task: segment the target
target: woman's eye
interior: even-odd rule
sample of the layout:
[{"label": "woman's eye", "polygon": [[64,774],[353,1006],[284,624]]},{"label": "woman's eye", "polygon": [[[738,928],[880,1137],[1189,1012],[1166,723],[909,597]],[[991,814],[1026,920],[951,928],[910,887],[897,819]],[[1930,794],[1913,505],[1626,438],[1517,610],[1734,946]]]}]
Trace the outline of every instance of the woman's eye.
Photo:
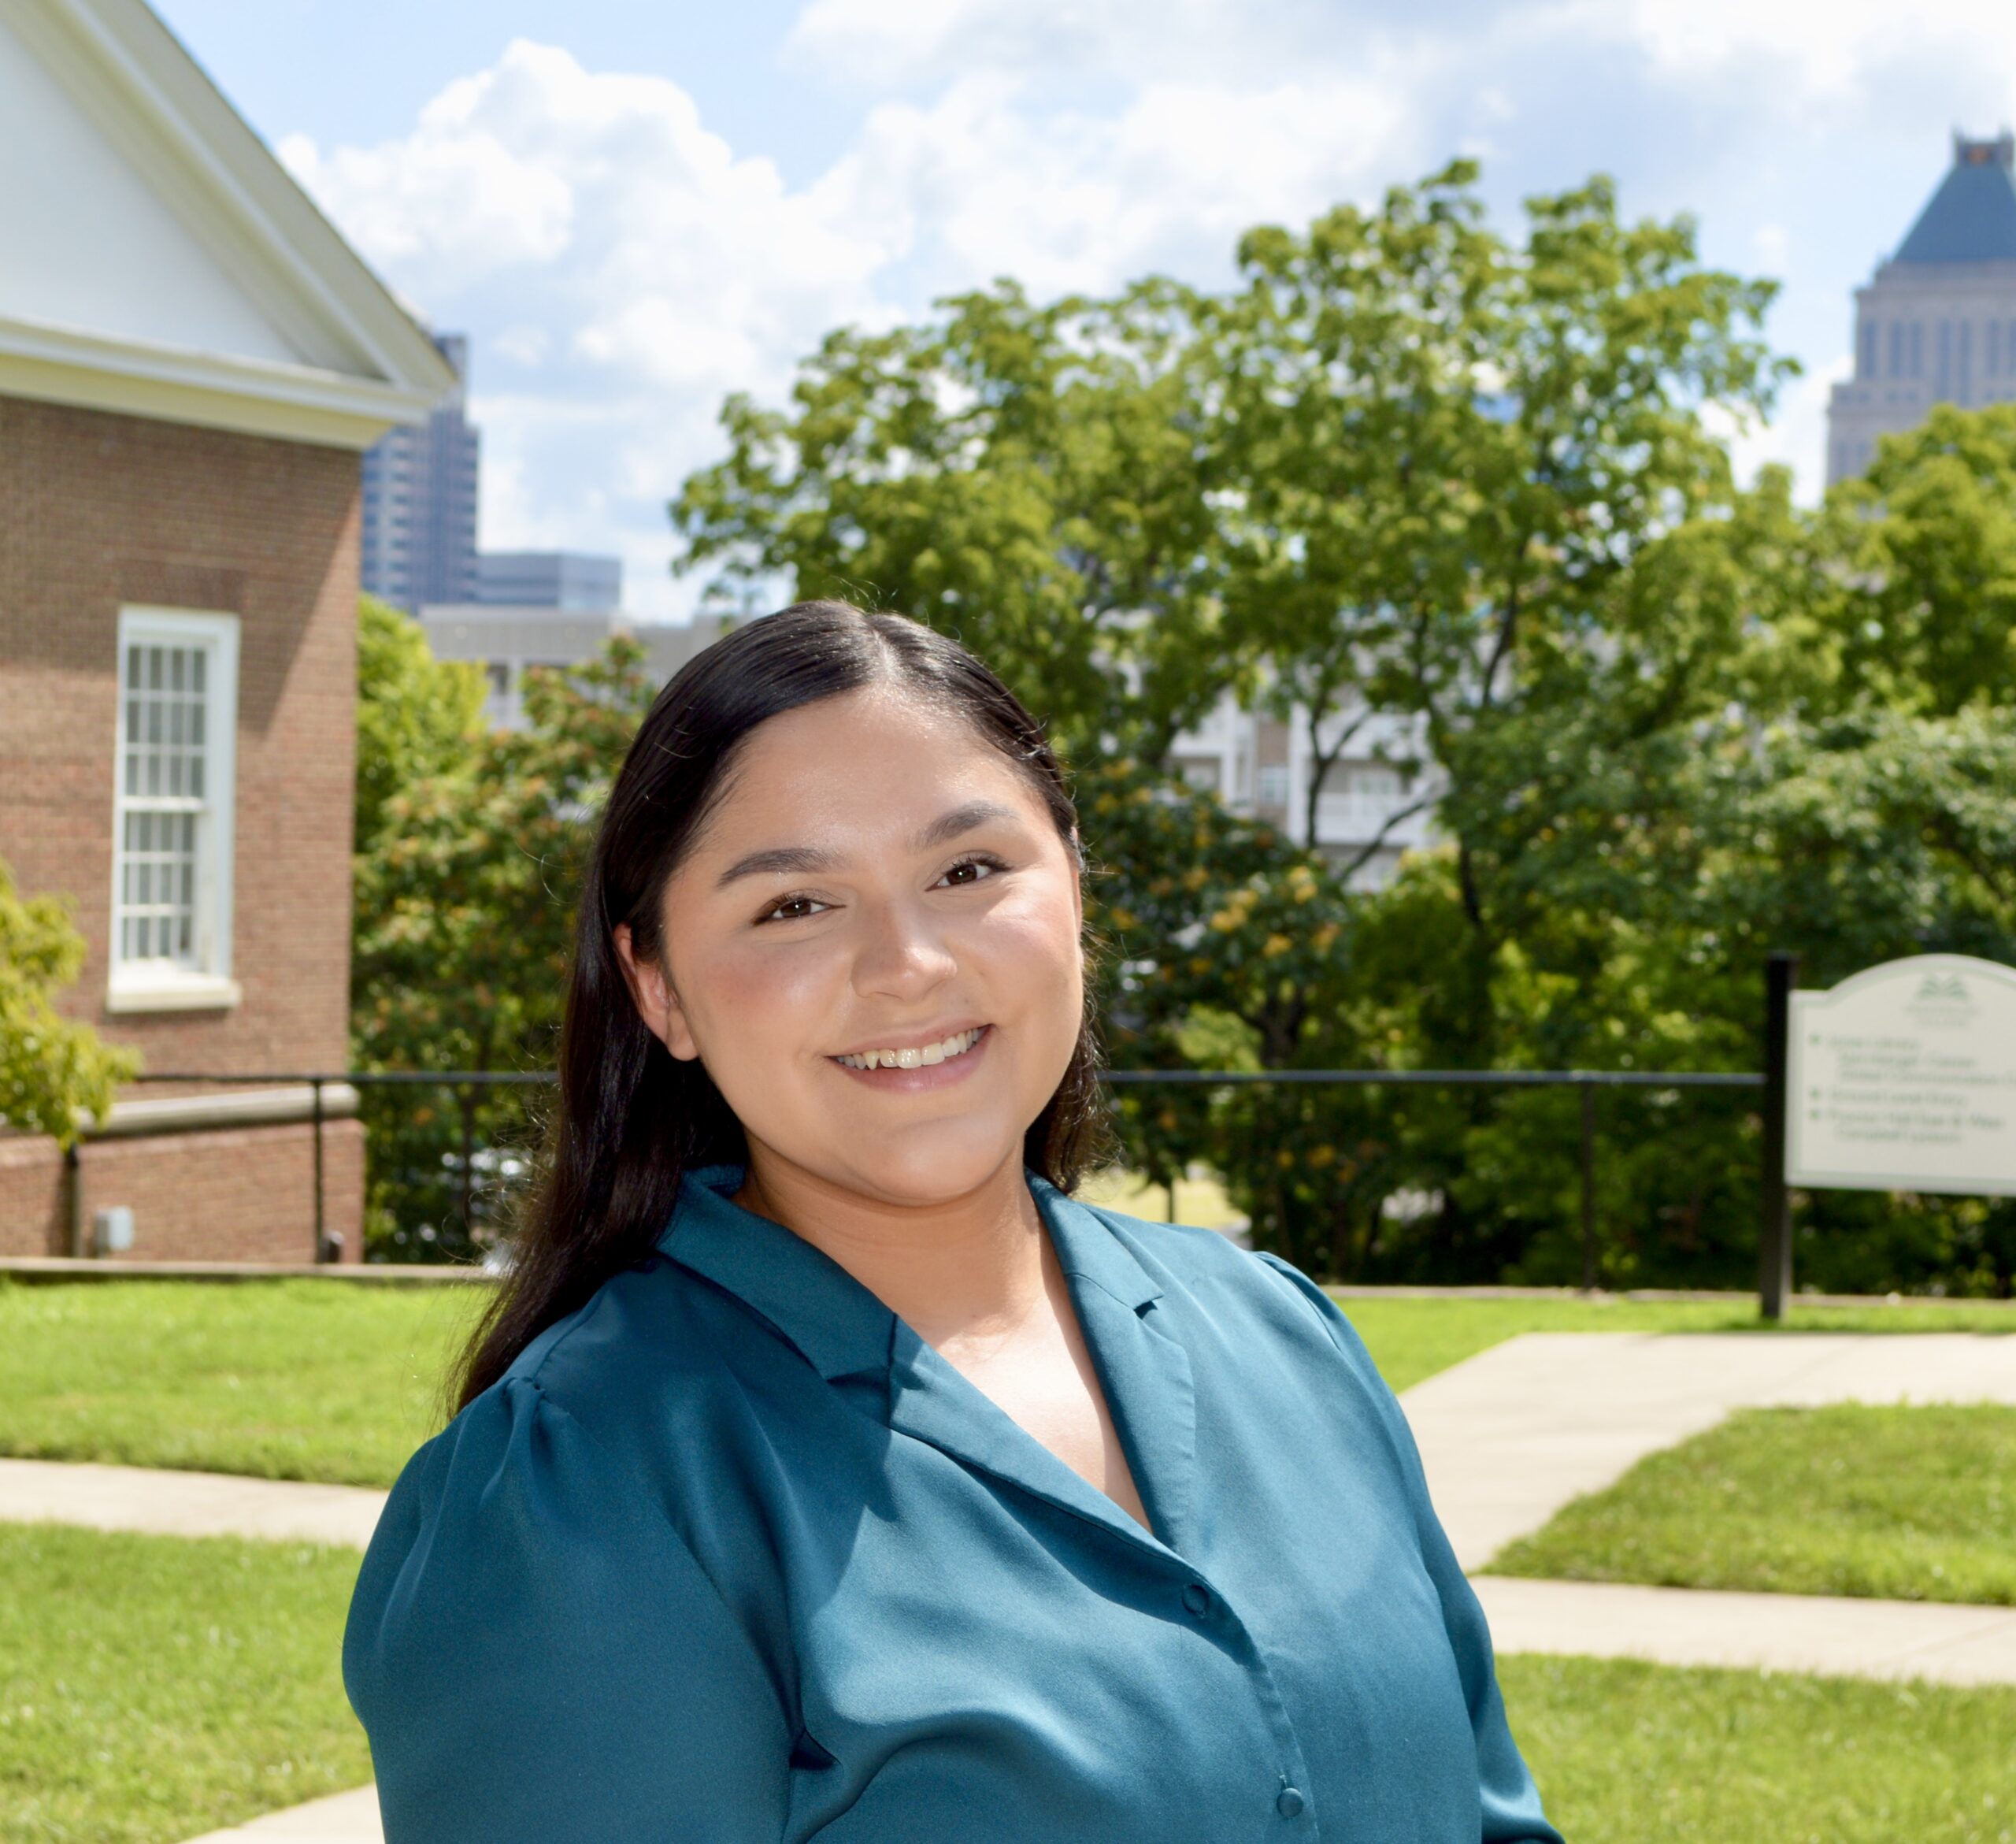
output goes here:
[{"label": "woman's eye", "polygon": [[782,920],[799,919],[813,914],[828,907],[816,899],[802,896],[784,898],[757,919],[761,922]]},{"label": "woman's eye", "polygon": [[940,880],[941,883],[956,887],[979,881],[1006,868],[999,860],[984,856],[962,861],[949,869]]}]

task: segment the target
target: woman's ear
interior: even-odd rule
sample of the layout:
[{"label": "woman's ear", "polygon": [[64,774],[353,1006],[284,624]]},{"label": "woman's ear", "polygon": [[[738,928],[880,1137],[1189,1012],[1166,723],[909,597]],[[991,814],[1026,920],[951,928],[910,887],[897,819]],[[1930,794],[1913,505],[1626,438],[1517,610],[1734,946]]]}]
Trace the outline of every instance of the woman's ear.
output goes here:
[{"label": "woman's ear", "polygon": [[691,1060],[698,1056],[698,1049],[683,1008],[661,963],[656,960],[639,961],[635,954],[632,931],[628,923],[622,923],[612,930],[613,942],[626,984],[640,1018],[676,1060]]}]

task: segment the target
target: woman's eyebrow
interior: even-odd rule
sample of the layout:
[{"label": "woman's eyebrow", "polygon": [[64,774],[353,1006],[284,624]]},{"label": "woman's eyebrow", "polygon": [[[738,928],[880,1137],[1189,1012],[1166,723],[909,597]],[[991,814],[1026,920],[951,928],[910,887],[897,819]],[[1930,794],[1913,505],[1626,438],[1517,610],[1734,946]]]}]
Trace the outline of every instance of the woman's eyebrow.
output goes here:
[{"label": "woman's eyebrow", "polygon": [[922,829],[914,840],[914,849],[920,852],[942,844],[981,826],[999,821],[1011,821],[1017,817],[1010,808],[995,802],[980,800],[951,811]]},{"label": "woman's eyebrow", "polygon": [[769,848],[750,854],[731,864],[718,877],[717,888],[724,887],[741,878],[751,876],[813,873],[832,869],[836,862],[831,855],[807,846]]},{"label": "woman's eyebrow", "polygon": [[[717,889],[749,876],[811,874],[833,870],[839,862],[833,855],[806,845],[768,848],[749,854],[729,866],[717,879]],[[924,828],[914,839],[913,849],[921,853],[984,825],[1016,818],[1013,810],[997,802],[981,800],[951,810]]]}]

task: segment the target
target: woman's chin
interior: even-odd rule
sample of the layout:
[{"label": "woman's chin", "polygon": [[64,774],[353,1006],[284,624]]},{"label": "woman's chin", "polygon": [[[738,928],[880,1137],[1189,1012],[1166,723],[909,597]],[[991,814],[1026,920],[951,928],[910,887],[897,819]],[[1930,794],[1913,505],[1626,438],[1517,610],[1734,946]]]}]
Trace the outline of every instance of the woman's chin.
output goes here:
[{"label": "woman's chin", "polygon": [[1003,1135],[999,1130],[962,1130],[954,1123],[943,1123],[932,1128],[888,1136],[873,1151],[852,1146],[829,1171],[842,1186],[895,1208],[925,1209],[952,1204],[1000,1180],[1004,1171],[1020,1174],[1023,1134]]}]

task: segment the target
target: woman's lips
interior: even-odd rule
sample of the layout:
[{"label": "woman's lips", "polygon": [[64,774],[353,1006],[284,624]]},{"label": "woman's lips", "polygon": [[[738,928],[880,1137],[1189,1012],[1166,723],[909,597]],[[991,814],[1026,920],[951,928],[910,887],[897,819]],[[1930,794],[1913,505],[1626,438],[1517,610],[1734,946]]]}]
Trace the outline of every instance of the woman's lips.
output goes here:
[{"label": "woman's lips", "polygon": [[919,1064],[913,1068],[878,1067],[872,1070],[854,1067],[833,1056],[826,1059],[844,1075],[856,1082],[895,1093],[920,1093],[942,1088],[965,1079],[988,1051],[994,1032],[991,1024],[978,1027],[979,1035],[969,1049],[934,1064]]}]

